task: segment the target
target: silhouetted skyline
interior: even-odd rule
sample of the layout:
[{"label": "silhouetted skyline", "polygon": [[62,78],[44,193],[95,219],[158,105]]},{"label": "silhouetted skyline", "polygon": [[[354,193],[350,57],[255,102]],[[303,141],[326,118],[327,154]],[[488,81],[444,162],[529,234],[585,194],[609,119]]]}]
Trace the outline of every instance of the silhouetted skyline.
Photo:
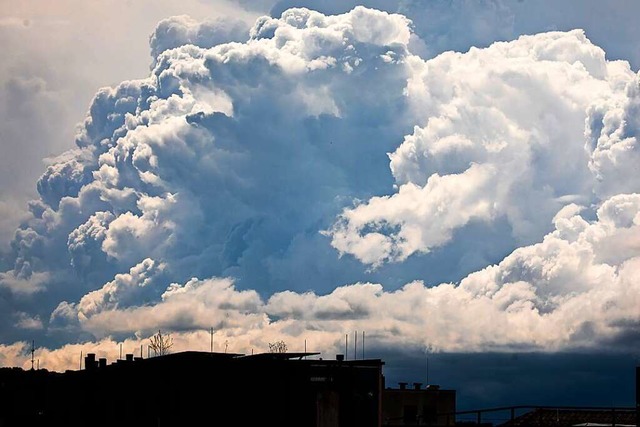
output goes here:
[{"label": "silhouetted skyline", "polygon": [[386,376],[396,382],[411,378],[423,383],[438,379],[459,391],[459,405],[531,404],[547,398],[577,405],[626,405],[633,402],[633,383],[625,374],[638,364],[640,263],[637,240],[640,230],[638,42],[638,3],[629,1],[377,0],[357,1],[271,0],[149,1],[101,3],[26,0],[0,6],[0,35],[4,41],[0,79],[0,366],[40,367],[59,372],[77,367],[83,353],[115,358],[120,352],[144,355],[151,337],[160,330],[172,336],[172,352],[207,351],[246,354],[267,352],[271,343],[283,341],[290,352],[346,353],[358,354],[361,334],[366,331],[366,356],[388,360]]}]

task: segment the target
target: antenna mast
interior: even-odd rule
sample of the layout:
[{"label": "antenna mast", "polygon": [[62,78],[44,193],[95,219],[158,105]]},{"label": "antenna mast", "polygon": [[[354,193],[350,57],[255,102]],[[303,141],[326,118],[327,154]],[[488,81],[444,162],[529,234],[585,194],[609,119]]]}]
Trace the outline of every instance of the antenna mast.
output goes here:
[{"label": "antenna mast", "polygon": [[357,336],[357,331],[354,331],[354,359],[357,360],[357,340],[358,334]]},{"label": "antenna mast", "polygon": [[345,334],[345,360],[348,360],[348,334]]},{"label": "antenna mast", "polygon": [[34,359],[35,345],[35,341],[33,340],[32,339],[31,357],[31,370],[34,370]]},{"label": "antenna mast", "polygon": [[427,348],[426,357],[426,380],[428,386],[429,384],[429,355],[428,350]]}]

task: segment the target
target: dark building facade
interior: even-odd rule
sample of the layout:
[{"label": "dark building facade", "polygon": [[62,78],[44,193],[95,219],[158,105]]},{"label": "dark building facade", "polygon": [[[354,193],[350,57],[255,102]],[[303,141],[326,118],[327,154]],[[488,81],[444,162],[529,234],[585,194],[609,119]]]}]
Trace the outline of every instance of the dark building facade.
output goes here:
[{"label": "dark building facade", "polygon": [[384,388],[382,395],[382,426],[455,426],[456,398],[456,390],[444,390],[436,385],[429,385],[423,388],[421,383],[413,383],[412,387],[408,387],[408,383],[399,383],[399,388]]},{"label": "dark building facade", "polygon": [[126,359],[107,365],[106,360],[87,355],[84,370],[61,373],[11,368],[0,369],[0,426],[101,426],[130,425],[140,427],[202,425],[217,426],[374,427],[381,426],[381,410],[383,382],[382,367],[384,363],[378,359],[345,361],[338,357],[334,360],[310,359],[308,353],[267,353],[248,356],[222,353],[184,352],[145,359],[127,355]]}]

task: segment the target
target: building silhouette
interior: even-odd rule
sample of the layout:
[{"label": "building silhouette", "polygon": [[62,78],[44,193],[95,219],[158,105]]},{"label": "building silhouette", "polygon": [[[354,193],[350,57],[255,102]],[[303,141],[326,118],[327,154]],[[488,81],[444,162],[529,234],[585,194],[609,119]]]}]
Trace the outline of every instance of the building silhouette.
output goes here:
[{"label": "building silhouette", "polygon": [[455,426],[456,398],[456,390],[443,390],[437,385],[428,385],[423,388],[421,383],[414,382],[412,387],[407,387],[408,383],[402,381],[397,388],[385,388],[382,393],[382,426]]},{"label": "building silhouette", "polygon": [[[189,351],[143,359],[129,354],[109,365],[104,358],[96,359],[95,354],[87,354],[84,360],[85,369],[63,373],[15,368],[0,368],[0,426],[103,426],[126,425],[141,427],[201,425],[222,426],[333,427],[378,427],[383,425],[383,397],[388,393],[394,396],[390,401],[407,400],[405,407],[415,400],[414,393],[433,392],[429,390],[413,390],[403,398],[397,391],[384,389],[383,361],[379,359],[347,360],[340,354],[330,361],[311,357],[320,353],[262,353],[254,355]],[[419,403],[419,409],[426,408],[425,403]]]},{"label": "building silhouette", "polygon": [[[612,407],[517,406],[456,411],[456,390],[444,390],[437,386],[403,382],[396,388],[386,387],[380,359],[345,360],[342,354],[331,360],[314,358],[320,353],[264,353],[253,355],[188,351],[143,359],[130,354],[110,364],[93,354],[85,355],[84,369],[59,373],[44,369],[0,368],[0,427],[17,426],[173,426],[208,425],[212,426],[343,427],[494,425],[490,420],[498,413],[506,414],[506,420],[498,427],[527,426],[638,426],[640,406],[640,366],[635,368],[636,392],[636,408]],[[476,421],[461,421],[471,415]]]}]

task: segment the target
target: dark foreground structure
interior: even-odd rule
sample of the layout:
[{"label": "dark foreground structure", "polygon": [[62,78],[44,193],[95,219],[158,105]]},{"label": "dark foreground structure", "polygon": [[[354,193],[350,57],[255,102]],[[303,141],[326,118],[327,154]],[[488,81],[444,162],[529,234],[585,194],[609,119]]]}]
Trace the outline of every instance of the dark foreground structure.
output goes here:
[{"label": "dark foreground structure", "polygon": [[555,426],[559,427],[586,426],[601,426],[636,427],[636,413],[634,409],[616,408],[572,408],[561,407],[557,408],[536,408],[503,424],[499,427],[534,426]]},{"label": "dark foreground structure", "polygon": [[412,387],[408,387],[408,383],[401,382],[398,389],[386,388],[382,394],[382,426],[455,426],[456,398],[456,390],[443,390],[437,385],[428,385],[423,389],[421,383],[413,383]]},{"label": "dark foreground structure", "polygon": [[1,405],[0,426],[50,425],[71,426],[202,426],[343,426],[368,427],[380,425],[380,405],[382,385],[382,361],[377,359],[352,361],[304,359],[313,354],[301,353],[268,353],[249,356],[221,353],[184,352],[145,359],[135,358],[131,355],[108,366],[105,359],[95,360],[94,354],[87,355],[84,370],[53,373],[42,370],[31,371],[11,370],[0,374],[0,399]]},{"label": "dark foreground structure", "polygon": [[431,385],[400,383],[398,388],[386,387],[382,369],[384,362],[379,359],[346,360],[339,354],[334,361],[311,358],[319,353],[265,353],[254,355],[196,352],[184,352],[144,359],[130,355],[111,364],[90,354],[85,357],[85,369],[63,373],[15,368],[0,368],[0,427],[15,426],[201,426],[352,427],[481,425],[506,427],[525,426],[640,426],[637,419],[640,406],[640,367],[636,368],[636,408],[523,406],[456,411],[456,392]]},{"label": "dark foreground structure", "polygon": [[[424,425],[424,415],[429,414],[429,425],[437,425],[437,400],[429,403],[424,394],[436,396],[433,390],[404,390],[384,389],[383,363],[380,359],[346,360],[339,354],[334,361],[310,358],[319,353],[264,353],[255,355],[197,352],[183,352],[144,359],[128,355],[112,364],[89,353],[85,358],[85,369],[63,373],[15,368],[0,368],[0,427],[19,426],[195,426],[360,427],[379,427],[383,425],[383,416],[387,420],[400,417],[393,425]],[[450,398],[446,411],[455,410],[455,394],[447,393]],[[392,403],[386,413],[383,408],[383,394]]]}]

